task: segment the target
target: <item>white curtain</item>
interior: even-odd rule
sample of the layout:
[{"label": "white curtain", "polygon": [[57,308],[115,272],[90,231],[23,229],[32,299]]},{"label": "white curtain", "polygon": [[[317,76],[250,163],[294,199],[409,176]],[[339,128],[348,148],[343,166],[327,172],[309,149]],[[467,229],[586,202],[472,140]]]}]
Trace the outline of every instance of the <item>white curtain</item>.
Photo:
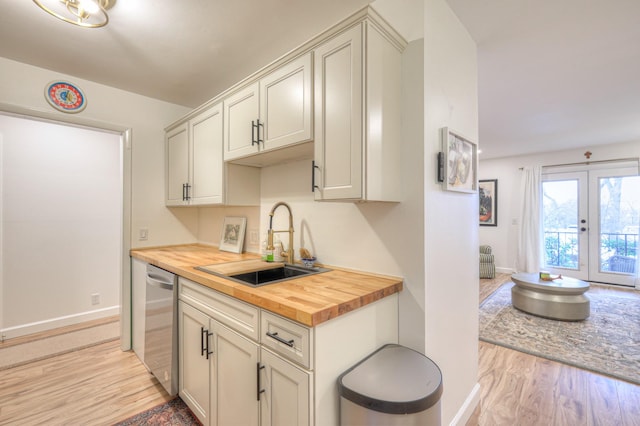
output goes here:
[{"label": "white curtain", "polygon": [[541,167],[538,166],[534,167],[525,167],[522,172],[520,191],[521,196],[517,253],[516,260],[516,272],[539,272],[543,263],[542,248],[543,240],[542,236],[541,171]]}]

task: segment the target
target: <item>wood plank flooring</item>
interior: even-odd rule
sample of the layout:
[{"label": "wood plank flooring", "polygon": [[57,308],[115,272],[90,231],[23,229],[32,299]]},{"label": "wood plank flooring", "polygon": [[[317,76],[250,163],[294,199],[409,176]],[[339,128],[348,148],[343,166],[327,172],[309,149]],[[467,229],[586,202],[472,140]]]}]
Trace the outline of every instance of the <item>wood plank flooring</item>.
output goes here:
[{"label": "wood plank flooring", "polygon": [[122,352],[119,341],[114,341],[9,369],[0,372],[0,425],[45,425],[49,426],[66,425],[111,425],[149,408],[170,400],[160,384],[151,376],[133,352]]},{"label": "wood plank flooring", "polygon": [[[2,371],[0,373],[0,425],[111,425],[170,399],[159,384],[147,371],[133,352],[122,352],[116,341]],[[467,425],[497,426],[504,425],[555,425],[560,426],[595,425],[640,426],[640,387],[623,381],[612,379],[576,368],[486,343],[480,342],[479,363],[480,403]],[[480,286],[481,301],[507,280],[509,276],[501,276],[494,280],[481,280]]]},{"label": "wood plank flooring", "polygon": [[[640,426],[640,386],[611,378],[559,363],[479,341],[479,381],[481,388],[480,403],[467,425],[497,426],[502,425],[512,425],[527,426],[531,425],[558,426],[595,425]],[[481,301],[510,278],[507,274],[492,280],[481,280],[480,295]]]}]

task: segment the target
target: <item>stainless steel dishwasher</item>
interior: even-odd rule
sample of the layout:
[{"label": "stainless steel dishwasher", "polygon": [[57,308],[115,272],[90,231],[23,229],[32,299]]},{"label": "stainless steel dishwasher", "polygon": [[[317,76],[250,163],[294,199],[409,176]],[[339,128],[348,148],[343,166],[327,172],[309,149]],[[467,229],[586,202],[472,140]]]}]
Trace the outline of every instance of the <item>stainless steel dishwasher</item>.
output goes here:
[{"label": "stainless steel dishwasher", "polygon": [[177,275],[152,265],[147,265],[145,308],[145,341],[144,364],[163,386],[170,395],[176,395],[178,390],[178,362],[177,327]]}]

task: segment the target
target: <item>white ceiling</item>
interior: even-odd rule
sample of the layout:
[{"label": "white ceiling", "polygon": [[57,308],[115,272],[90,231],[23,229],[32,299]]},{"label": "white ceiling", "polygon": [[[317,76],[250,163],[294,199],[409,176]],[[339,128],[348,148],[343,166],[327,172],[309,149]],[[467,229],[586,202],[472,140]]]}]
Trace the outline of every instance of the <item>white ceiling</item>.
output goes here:
[{"label": "white ceiling", "polygon": [[451,7],[478,44],[480,145],[482,150],[481,158],[509,156],[516,154],[549,151],[619,142],[640,141],[640,0],[447,0]]},{"label": "white ceiling", "polygon": [[[479,82],[480,142],[484,158],[640,140],[640,0],[446,0],[478,44]],[[47,16],[30,0],[2,0],[0,7],[0,56],[178,104],[195,107],[365,5],[370,0],[191,0],[185,1],[119,0],[110,12],[111,23],[102,29],[81,29]],[[403,3],[416,0],[393,0]]]}]

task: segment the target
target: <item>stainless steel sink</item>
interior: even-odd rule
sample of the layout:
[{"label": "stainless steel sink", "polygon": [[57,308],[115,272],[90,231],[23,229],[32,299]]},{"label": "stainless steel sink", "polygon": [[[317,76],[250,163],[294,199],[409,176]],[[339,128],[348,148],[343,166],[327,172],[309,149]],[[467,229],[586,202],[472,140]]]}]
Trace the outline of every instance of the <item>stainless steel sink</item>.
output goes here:
[{"label": "stainless steel sink", "polygon": [[270,266],[260,270],[234,274],[225,274],[217,272],[206,266],[196,267],[196,269],[218,276],[223,277],[253,287],[258,287],[285,281],[305,276],[317,274],[329,271],[331,269],[316,267],[310,268],[289,264],[285,264],[277,267]]}]

